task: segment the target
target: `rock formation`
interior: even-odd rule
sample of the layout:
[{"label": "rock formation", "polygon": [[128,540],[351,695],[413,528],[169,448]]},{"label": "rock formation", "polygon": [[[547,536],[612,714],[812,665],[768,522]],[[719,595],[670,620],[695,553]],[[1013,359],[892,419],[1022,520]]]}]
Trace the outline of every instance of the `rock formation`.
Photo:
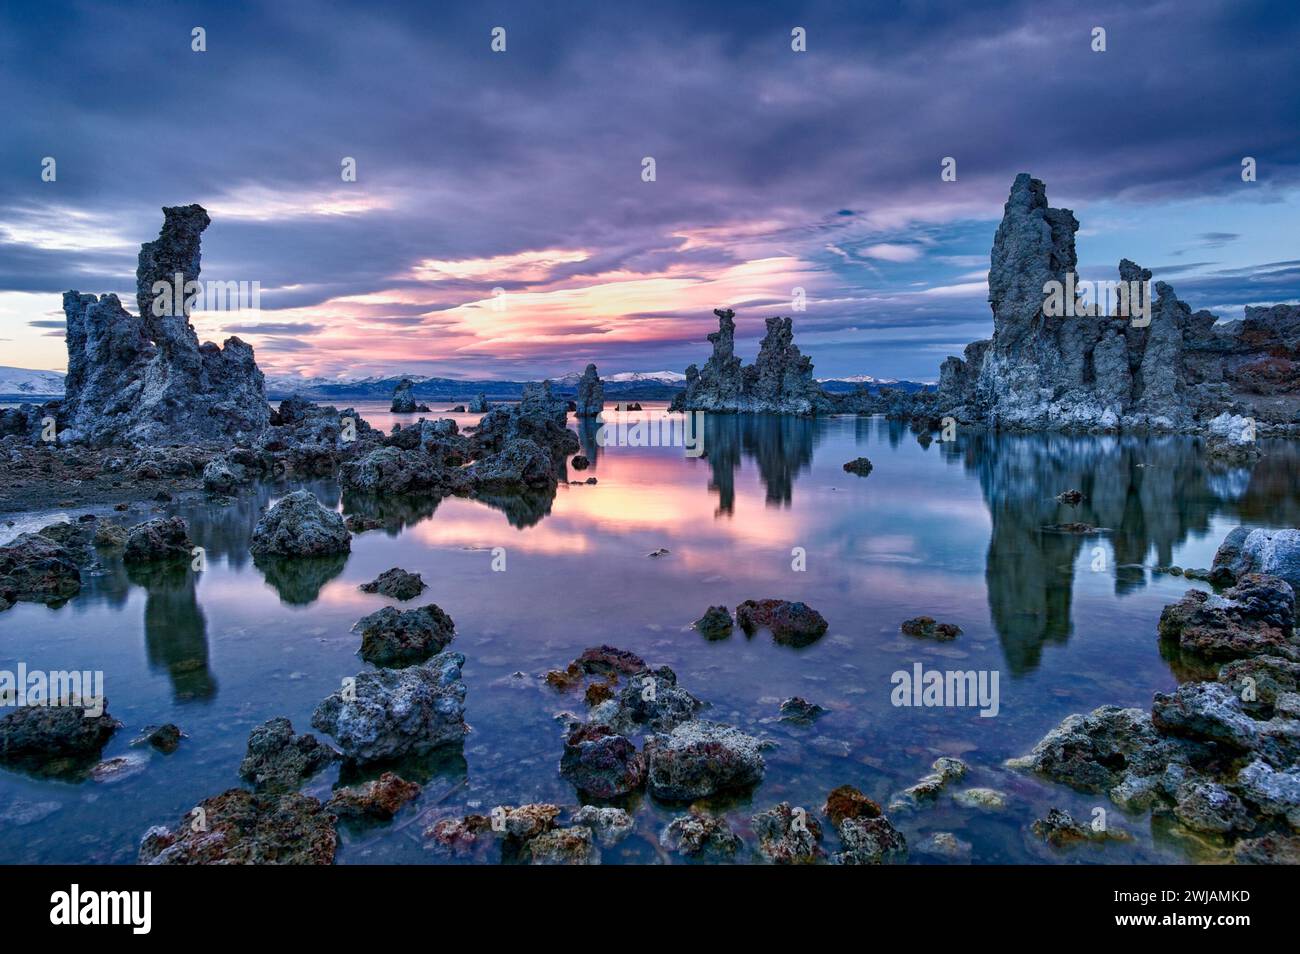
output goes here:
[{"label": "rock formation", "polygon": [[776,317],[766,319],[766,330],[755,364],[746,367],[734,353],[735,313],[729,309],[714,309],[719,321],[719,331],[707,335],[714,351],[701,370],[694,365],[687,367],[685,390],[674,398],[671,410],[728,413],[738,412],[813,415],[830,411],[832,404],[812,376],[813,363],[793,344],[792,319]]},{"label": "rock formation", "polygon": [[603,409],[604,401],[603,384],[598,375],[595,363],[589,363],[577,385],[576,402],[576,416],[580,418],[597,416]]},{"label": "rock formation", "polygon": [[409,378],[402,378],[394,389],[390,411],[394,413],[406,413],[427,412],[431,409],[425,405],[416,402],[413,392],[414,382]]},{"label": "rock formation", "polygon": [[948,357],[941,367],[937,412],[967,422],[1012,429],[1109,431],[1118,430],[1188,431],[1227,410],[1274,424],[1295,424],[1300,398],[1300,306],[1248,307],[1244,321],[1220,325],[1209,311],[1192,312],[1167,283],[1157,281],[1150,292],[1151,272],[1126,259],[1119,263],[1119,282],[1137,284],[1144,296],[1111,312],[1060,314],[1045,309],[1048,281],[1068,290],[1077,286],[1075,234],[1080,225],[1070,210],[1050,208],[1043,183],[1022,172],[1014,181],[992,249],[988,285],[994,324],[993,338],[968,345],[962,358]]},{"label": "rock formation", "polygon": [[[266,428],[272,414],[265,398],[263,377],[254,360],[253,348],[234,336],[222,346],[200,342],[189,320],[191,294],[184,291],[185,283],[196,282],[200,271],[200,237],[210,220],[202,206],[164,207],[164,223],[157,240],[142,245],[137,272],[137,317],[126,312],[116,295],[84,295],[74,290],[64,293],[68,363],[66,396],[57,412],[62,441],[96,444],[119,443],[147,444],[250,439]],[[165,283],[166,291],[153,292],[158,282]]]}]

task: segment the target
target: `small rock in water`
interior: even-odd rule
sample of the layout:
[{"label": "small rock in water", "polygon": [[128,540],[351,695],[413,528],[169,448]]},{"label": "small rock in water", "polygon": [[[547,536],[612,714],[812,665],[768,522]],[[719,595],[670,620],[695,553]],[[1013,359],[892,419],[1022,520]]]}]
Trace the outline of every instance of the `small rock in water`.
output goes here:
[{"label": "small rock in water", "polygon": [[[205,800],[181,818],[174,830],[160,826],[150,829],[142,839],[139,856],[140,864],[200,865],[205,864],[332,864],[338,844],[333,817],[317,799],[296,793],[253,793],[237,788]],[[196,818],[203,818],[204,825],[195,825]]]},{"label": "small rock in water", "polygon": [[777,643],[797,647],[808,646],[827,632],[828,624],[823,616],[803,602],[774,599],[759,600],[748,600],[737,606],[736,621],[747,635],[751,636],[761,628],[769,629]]},{"label": "small rock in water", "polygon": [[123,556],[124,563],[138,563],[167,560],[190,559],[193,546],[187,522],[181,517],[153,519],[134,526],[129,531]]},{"label": "small rock in water", "polygon": [[758,839],[758,851],[768,862],[776,864],[806,864],[815,862],[825,854],[820,845],[822,833],[820,822],[802,809],[794,808],[787,802],[781,802],[773,808],[754,816],[751,820],[754,832]]},{"label": "small rock in water", "polygon": [[279,501],[259,519],[252,536],[251,552],[256,555],[309,556],[350,552],[351,537],[341,515],[320,505],[314,494],[304,489],[290,493]]},{"label": "small rock in water", "polygon": [[652,558],[660,558],[664,556],[669,555],[671,551],[666,548],[659,548],[646,555]]},{"label": "small rock in water", "polygon": [[762,780],[765,768],[759,740],[727,725],[705,721],[692,721],[680,724],[668,734],[651,736],[644,745],[647,762],[647,782],[650,792],[660,799],[689,801],[726,791],[746,790],[755,786]]},{"label": "small rock in water", "polygon": [[245,757],[238,768],[240,776],[253,784],[256,790],[271,792],[291,792],[335,759],[337,753],[310,734],[295,735],[291,721],[283,717],[276,717],[255,728],[250,734]]},{"label": "small rock in water", "polygon": [[591,463],[585,455],[575,455],[571,461],[571,465],[574,469],[579,471],[587,469]]},{"label": "small rock in water", "polygon": [[792,697],[784,700],[780,705],[781,720],[800,725],[810,725],[826,712],[824,708],[799,697]]},{"label": "small rock in water", "polygon": [[1093,534],[1098,532],[1099,528],[1090,524],[1078,522],[1068,522],[1066,523],[1043,525],[1042,530],[1046,532],[1069,534],[1088,535]]},{"label": "small rock in water", "polygon": [[918,808],[922,803],[933,800],[945,789],[949,782],[961,779],[968,771],[966,764],[959,759],[945,756],[937,759],[932,763],[931,772],[916,783],[892,798],[888,807],[891,812],[902,811]]},{"label": "small rock in water", "polygon": [[1006,808],[1007,797],[1004,793],[994,789],[977,787],[968,789],[955,793],[953,797],[955,802],[965,807],[975,808],[996,811]]},{"label": "small rock in water", "polygon": [[873,469],[873,463],[867,458],[863,457],[859,457],[843,465],[843,471],[859,476],[864,477],[870,474]]},{"label": "small rock in water", "polygon": [[595,834],[600,844],[605,847],[611,847],[625,839],[635,828],[634,818],[626,811],[615,807],[599,807],[586,804],[573,815],[573,821],[576,825],[590,828]]},{"label": "small rock in water", "polygon": [[949,832],[935,832],[915,848],[919,853],[942,857],[954,860],[968,860],[972,853],[972,847],[970,843],[961,839]]},{"label": "small rock in water", "polygon": [[148,744],[167,755],[173,752],[178,748],[181,739],[186,737],[177,725],[171,723],[167,723],[161,726],[147,726],[139,737],[132,741],[132,745],[141,744]]},{"label": "small rock in water", "polygon": [[872,818],[881,816],[881,810],[878,804],[851,785],[844,785],[836,788],[829,793],[823,812],[837,828],[846,819],[862,817]]},{"label": "small rock in water", "polygon": [[933,639],[939,641],[951,641],[963,632],[959,626],[949,623],[937,623],[933,618],[926,616],[920,616],[904,621],[900,626],[900,630],[903,634],[918,638]]},{"label": "small rock in water", "polygon": [[391,606],[385,607],[359,620],[353,627],[353,631],[361,633],[362,641],[359,653],[363,659],[377,666],[398,668],[421,662],[444,650],[455,637],[455,626],[450,617],[434,603],[411,610],[399,610]]},{"label": "small rock in water", "polygon": [[1122,832],[1112,832],[1108,830],[1096,831],[1080,824],[1065,810],[1052,807],[1044,818],[1035,820],[1031,826],[1032,833],[1038,838],[1056,849],[1083,842],[1097,842],[1107,840],[1129,840],[1129,836]]},{"label": "small rock in water", "polygon": [[593,842],[593,831],[584,825],[550,830],[526,842],[521,855],[532,865],[590,865],[599,863],[599,852]]},{"label": "small rock in water", "polygon": [[420,795],[421,787],[417,784],[405,780],[391,772],[385,772],[377,779],[371,780],[362,785],[337,789],[326,804],[326,809],[342,818],[388,821],[405,805]]},{"label": "small rock in water", "polygon": [[722,639],[732,634],[734,626],[732,617],[726,606],[710,606],[702,617],[694,622],[693,627],[710,641]]},{"label": "small rock in water", "polygon": [[1082,492],[1076,489],[1070,489],[1059,494],[1056,498],[1059,501],[1071,505],[1076,505],[1083,500],[1083,496]]},{"label": "small rock in water", "polygon": [[596,724],[581,725],[571,733],[565,743],[560,763],[560,775],[582,792],[595,798],[608,799],[624,795],[641,788],[646,776],[646,759],[627,738],[611,731],[608,726]]},{"label": "small rock in water", "polygon": [[377,593],[403,601],[412,599],[419,595],[428,586],[423,581],[419,573],[411,573],[400,568],[394,567],[380,574],[375,580],[360,585],[359,590],[370,593]]},{"label": "small rock in water", "polygon": [[689,814],[676,817],[665,828],[660,836],[660,843],[664,848],[689,858],[712,862],[731,860],[743,846],[742,840],[734,833],[724,818],[712,815],[699,808],[692,808]]}]

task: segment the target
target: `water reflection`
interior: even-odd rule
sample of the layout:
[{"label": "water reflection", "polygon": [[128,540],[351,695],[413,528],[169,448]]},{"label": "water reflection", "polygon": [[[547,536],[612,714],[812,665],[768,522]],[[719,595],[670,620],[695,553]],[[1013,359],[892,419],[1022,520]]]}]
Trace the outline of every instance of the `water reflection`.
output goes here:
[{"label": "water reflection", "polygon": [[[985,574],[990,611],[1010,670],[1019,674],[1037,667],[1044,644],[1062,642],[1070,636],[1075,568],[1085,547],[1101,569],[1113,575],[1115,593],[1121,596],[1146,585],[1149,558],[1158,566],[1171,565],[1175,549],[1193,535],[1207,535],[1216,515],[1246,523],[1264,516],[1277,523],[1280,513],[1295,513],[1300,482],[1300,458],[1293,443],[1275,442],[1255,468],[1223,469],[1207,463],[1190,437],[1100,437],[973,434],[957,442],[966,469],[976,475],[993,521]],[[1090,524],[1104,530],[1096,536],[1044,531],[1045,526],[1073,522]],[[1069,489],[1081,490],[1085,499],[1075,507],[1058,502],[1054,495]]]},{"label": "water reflection", "polygon": [[711,473],[709,490],[718,493],[717,515],[733,515],[735,505],[735,473],[745,455],[754,459],[765,488],[765,500],[768,505],[787,506],[792,504],[795,478],[811,466],[814,449],[825,433],[825,421],[781,416],[751,415],[708,415],[704,421],[703,442]]},{"label": "water reflection", "polygon": [[150,667],[167,671],[172,684],[174,698],[178,701],[209,699],[217,694],[217,683],[209,668],[209,651],[206,619],[196,596],[196,575],[185,562],[165,564],[130,565],[125,569],[129,581],[147,591],[144,620],[146,654]]}]

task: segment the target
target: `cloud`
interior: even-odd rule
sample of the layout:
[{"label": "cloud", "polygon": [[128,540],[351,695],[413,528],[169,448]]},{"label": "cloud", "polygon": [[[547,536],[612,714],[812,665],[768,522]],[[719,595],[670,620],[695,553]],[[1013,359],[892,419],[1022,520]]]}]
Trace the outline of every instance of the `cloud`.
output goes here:
[{"label": "cloud", "polygon": [[[138,245],[157,234],[161,206],[197,200],[214,216],[203,245],[203,278],[261,282],[263,322],[246,322],[262,363],[328,373],[434,368],[446,373],[540,375],[596,360],[605,371],[700,361],[715,305],[736,306],[746,348],[799,285],[807,290],[810,310],[795,316],[799,339],[827,374],[932,375],[931,333],[948,343],[989,320],[979,281],[1011,178],[1026,169],[1048,182],[1054,204],[1077,210],[1102,261],[1116,262],[1105,222],[1088,217],[1099,205],[1128,214],[1147,233],[1182,237],[1206,263],[1179,270],[1180,287],[1204,279],[1209,301],[1239,301],[1248,292],[1294,298],[1300,285],[1286,269],[1237,283],[1208,277],[1208,268],[1245,268],[1293,253],[1258,221],[1293,222],[1300,167],[1293,117],[1300,113],[1300,9],[1281,2],[1171,17],[1170,7],[1112,3],[1086,14],[1023,0],[995,3],[754,5],[663,0],[651,18],[631,18],[617,6],[565,0],[511,9],[508,53],[489,54],[481,11],[461,5],[328,3],[204,8],[210,51],[191,55],[185,29],[152,7],[118,10],[51,0],[36,10],[0,9],[0,79],[9,109],[0,164],[0,300],[0,326],[26,364],[63,360],[34,326],[68,289],[119,293],[131,308]],[[1232,83],[1220,71],[1155,68],[1182,62],[1232,62]],[[1238,175],[1242,154],[1259,157],[1260,181],[1245,189]],[[809,26],[808,53],[789,52],[790,22]],[[1094,18],[1108,25],[1108,53],[1088,50]],[[493,287],[506,288],[512,308],[500,317],[489,310]],[[40,182],[39,157],[58,157],[58,182]],[[957,158],[958,181],[939,181],[941,157]],[[644,155],[657,158],[657,182],[639,178]],[[1181,251],[1163,244],[1148,260],[1178,261]],[[342,158],[356,159],[357,182],[341,180]],[[871,336],[886,327],[897,337],[873,347]],[[1216,200],[1215,212],[1178,211]]]}]

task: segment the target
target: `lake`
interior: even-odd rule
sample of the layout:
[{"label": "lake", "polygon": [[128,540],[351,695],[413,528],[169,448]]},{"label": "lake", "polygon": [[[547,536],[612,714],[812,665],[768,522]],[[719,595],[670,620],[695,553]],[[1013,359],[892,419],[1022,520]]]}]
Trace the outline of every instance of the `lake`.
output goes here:
[{"label": "lake", "polygon": [[[933,807],[890,817],[912,845],[941,830],[970,843],[974,862],[1183,862],[1199,856],[1169,825],[1004,768],[1067,715],[1108,703],[1149,708],[1153,692],[1175,686],[1180,663],[1162,658],[1155,631],[1161,609],[1197,583],[1153,571],[1160,566],[1207,567],[1224,534],[1236,526],[1300,526],[1300,454],[1294,444],[1270,442],[1254,467],[1226,469],[1207,464],[1194,438],[967,435],[923,446],[904,426],[877,418],[709,418],[704,429],[705,457],[689,458],[680,447],[596,447],[590,426],[581,435],[592,464],[548,499],[349,501],[331,479],[259,485],[231,502],[185,500],[151,509],[184,516],[208,558],[205,572],[128,570],[107,555],[78,597],[58,609],[23,603],[0,615],[0,668],[103,670],[110,712],[124,723],[103,756],[131,755],[138,765],[109,782],[60,783],[0,770],[0,863],[133,863],[141,836],[152,824],[174,825],[200,800],[241,784],[237,773],[250,729],[279,714],[306,732],[316,704],[362,668],[353,622],[392,601],[357,588],[391,566],[421,573],[429,588],[406,608],[434,601],[455,620],[471,729],[463,747],[401,768],[424,792],[389,825],[342,829],[338,863],[452,863],[421,834],[436,819],[536,801],[576,806],[575,790],[557,774],[564,737],[558,713],[587,711],[580,695],[561,695],[542,679],[590,646],[608,643],[675,669],[679,684],[713,705],[704,715],[772,740],[765,780],[750,796],[713,802],[749,842],[748,817],[783,800],[818,814],[830,788],[850,783],[880,802],[919,779],[938,755],[959,756],[972,770],[953,790],[979,785],[1007,793],[1005,810],[965,808],[946,795]],[[261,571],[247,552],[252,529],[264,507],[301,486],[330,506],[379,516],[385,528],[355,535],[350,556]],[[802,649],[779,645],[767,633],[708,642],[690,627],[708,606],[769,597],[806,601],[830,621],[827,635]],[[929,669],[998,673],[998,715],[986,719],[973,707],[896,707],[891,676],[919,664]],[[1027,834],[1028,825],[1054,806],[1086,821],[1101,806],[1134,841],[1055,854]],[[683,809],[644,798],[633,804],[636,834],[603,854],[603,863],[661,861],[657,832]],[[172,756],[129,744],[145,725],[176,722],[189,736]],[[918,614],[957,624],[964,632],[950,643],[901,636],[899,623]],[[811,727],[778,721],[779,703],[798,695],[829,710]],[[85,511],[15,515],[1,538]],[[343,770],[335,765],[302,789],[325,798]],[[1093,537],[1042,530],[1043,526],[1078,521],[1104,528]],[[379,406],[361,406],[363,417],[386,431],[397,418]],[[843,472],[842,464],[863,455],[875,464],[865,479]],[[1086,496],[1077,508],[1059,504],[1056,495],[1075,487]],[[662,405],[644,401],[647,421],[665,414]],[[504,548],[505,572],[493,570],[495,548]]]}]

